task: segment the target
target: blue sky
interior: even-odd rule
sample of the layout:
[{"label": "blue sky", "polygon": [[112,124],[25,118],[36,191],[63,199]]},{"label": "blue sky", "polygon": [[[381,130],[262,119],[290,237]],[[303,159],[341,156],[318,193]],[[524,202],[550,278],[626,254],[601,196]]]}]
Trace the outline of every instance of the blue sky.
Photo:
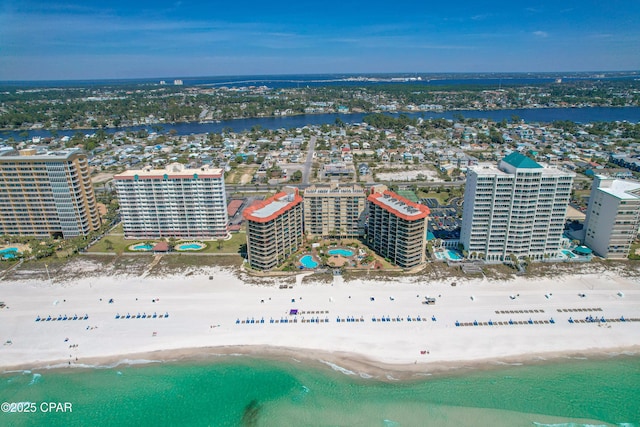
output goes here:
[{"label": "blue sky", "polygon": [[274,0],[226,2],[190,0],[68,1],[0,0],[0,80],[27,80],[201,76],[228,75],[318,73],[552,71],[640,70],[640,0],[537,1],[529,3],[518,1],[383,1],[354,2],[349,0],[308,2],[303,0],[292,2]]}]

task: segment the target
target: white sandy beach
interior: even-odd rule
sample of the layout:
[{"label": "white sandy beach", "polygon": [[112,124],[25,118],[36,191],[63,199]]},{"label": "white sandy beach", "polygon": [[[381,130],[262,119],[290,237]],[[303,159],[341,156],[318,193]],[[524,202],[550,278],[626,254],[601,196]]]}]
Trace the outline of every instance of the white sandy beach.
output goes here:
[{"label": "white sandy beach", "polygon": [[[291,289],[244,283],[228,271],[215,270],[211,281],[208,274],[159,278],[116,276],[84,279],[61,283],[0,281],[0,299],[9,306],[0,310],[0,362],[1,370],[55,366],[83,366],[139,359],[171,359],[208,354],[240,353],[318,359],[362,372],[381,374],[386,370],[417,374],[478,363],[515,362],[571,355],[587,355],[636,352],[640,349],[640,321],[579,323],[568,323],[569,316],[577,320],[590,316],[609,319],[640,318],[640,280],[623,278],[611,273],[555,277],[544,280],[517,279],[505,282],[476,279],[451,285],[452,279],[431,283],[414,283],[414,277],[396,282],[358,281],[344,283],[339,276],[334,284],[297,284]],[[555,323],[456,327],[455,322],[548,321],[553,318]],[[88,320],[35,321],[36,317],[86,315]],[[138,312],[149,316],[168,313],[170,317],[116,319],[116,314],[137,316]],[[362,322],[336,322],[337,317],[363,318]],[[437,299],[434,305],[422,304],[426,295]],[[372,322],[387,316],[402,321]],[[301,322],[312,318],[329,320],[317,323]],[[586,311],[564,312],[557,309],[590,309]],[[289,315],[291,308],[306,314]],[[235,323],[252,318],[256,323]],[[286,318],[290,323],[274,323]],[[508,310],[514,313],[495,313]]]}]

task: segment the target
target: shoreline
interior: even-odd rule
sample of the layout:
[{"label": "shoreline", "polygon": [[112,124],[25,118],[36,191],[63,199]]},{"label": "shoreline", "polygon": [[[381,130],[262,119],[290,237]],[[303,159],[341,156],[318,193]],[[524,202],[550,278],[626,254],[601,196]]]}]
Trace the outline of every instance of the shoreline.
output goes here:
[{"label": "shoreline", "polygon": [[[281,290],[281,278],[265,278],[254,284],[247,283],[228,269],[209,267],[195,273],[151,277],[116,274],[87,277],[52,283],[35,279],[0,281],[0,292],[7,307],[0,310],[0,371],[108,366],[122,363],[141,364],[147,361],[196,361],[232,355],[290,362],[294,360],[311,365],[352,372],[359,377],[393,381],[485,369],[506,364],[528,364],[576,357],[605,358],[618,354],[640,355],[640,278],[621,276],[610,270],[545,278],[516,278],[504,281],[478,278],[458,279],[455,288],[447,277],[433,282],[413,277],[347,281],[336,275],[331,283],[302,281],[304,274],[297,274],[295,284]],[[68,267],[77,271],[94,271],[94,264],[85,259]],[[36,321],[48,317],[66,316],[68,320]],[[596,316],[597,322],[580,321],[586,317]],[[427,296],[436,300],[435,304],[425,304]],[[618,321],[621,317],[636,321]],[[75,314],[82,319],[70,320]]]},{"label": "shoreline", "polygon": [[339,353],[322,350],[301,351],[297,348],[287,348],[245,345],[237,346],[186,348],[97,357],[84,360],[82,364],[65,365],[66,360],[55,360],[1,367],[0,376],[16,372],[53,370],[70,373],[80,370],[103,369],[115,369],[119,367],[144,367],[154,364],[215,363],[236,360],[260,360],[269,362],[296,363],[318,370],[331,371],[362,380],[370,380],[384,382],[412,382],[426,379],[462,375],[475,372],[497,370],[507,367],[530,366],[563,363],[570,363],[574,360],[585,360],[594,361],[625,357],[640,357],[640,345],[624,348],[601,348],[576,351],[525,354],[497,359],[457,360],[442,362],[422,362],[418,364],[390,364],[368,358],[362,354]]}]

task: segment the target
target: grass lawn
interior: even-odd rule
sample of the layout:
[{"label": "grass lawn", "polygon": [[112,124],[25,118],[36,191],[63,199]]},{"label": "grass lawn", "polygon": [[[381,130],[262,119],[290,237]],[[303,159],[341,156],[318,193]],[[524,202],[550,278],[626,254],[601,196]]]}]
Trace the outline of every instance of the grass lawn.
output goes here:
[{"label": "grass lawn", "polygon": [[[122,234],[122,229],[120,229],[120,234],[115,231],[109,234],[108,234],[98,242],[89,248],[86,252],[92,253],[101,252],[108,253],[108,252],[121,254],[125,252],[128,252],[127,248],[132,245],[138,243],[142,242],[142,240],[139,241],[135,240],[125,240]],[[109,241],[111,243],[109,246]]]},{"label": "grass lawn", "polygon": [[[220,242],[216,241],[206,241],[207,245],[207,248],[196,253],[228,253],[239,254],[240,248],[243,244],[246,244],[246,233],[242,232],[237,233],[233,233],[231,239]],[[219,244],[221,244],[221,248],[217,248]]]},{"label": "grass lawn", "polygon": [[113,228],[110,233],[117,234],[123,234],[123,225],[121,222]]},{"label": "grass lawn", "polygon": [[[114,231],[113,233],[107,235],[88,250],[89,253],[115,253],[120,254],[130,252],[136,253],[136,251],[128,251],[130,246],[147,241],[156,242],[161,240],[126,239],[121,235]],[[208,245],[206,249],[199,251],[188,251],[180,252],[188,255],[190,253],[221,253],[238,254],[242,245],[246,243],[246,234],[242,232],[232,234],[231,240],[221,241],[221,248],[218,248],[219,241],[202,241]],[[198,240],[193,238],[193,241]]]}]

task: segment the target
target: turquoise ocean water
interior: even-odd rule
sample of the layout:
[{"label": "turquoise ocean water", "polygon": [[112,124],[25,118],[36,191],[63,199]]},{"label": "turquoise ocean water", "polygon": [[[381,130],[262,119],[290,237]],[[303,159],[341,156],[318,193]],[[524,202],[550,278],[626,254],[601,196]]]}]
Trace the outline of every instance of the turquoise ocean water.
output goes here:
[{"label": "turquoise ocean water", "polygon": [[[63,370],[45,370],[7,373],[0,376],[0,402],[33,402],[37,408],[35,413],[0,413],[0,426],[171,426],[178,425],[211,426],[525,426],[640,425],[640,357],[623,355],[604,360],[586,360],[570,359],[519,366],[502,366],[486,370],[433,376],[406,382],[382,382],[342,373],[324,366],[240,357],[227,357],[206,361],[153,363],[145,365]],[[73,412],[42,412],[42,402],[70,402]]]}]

